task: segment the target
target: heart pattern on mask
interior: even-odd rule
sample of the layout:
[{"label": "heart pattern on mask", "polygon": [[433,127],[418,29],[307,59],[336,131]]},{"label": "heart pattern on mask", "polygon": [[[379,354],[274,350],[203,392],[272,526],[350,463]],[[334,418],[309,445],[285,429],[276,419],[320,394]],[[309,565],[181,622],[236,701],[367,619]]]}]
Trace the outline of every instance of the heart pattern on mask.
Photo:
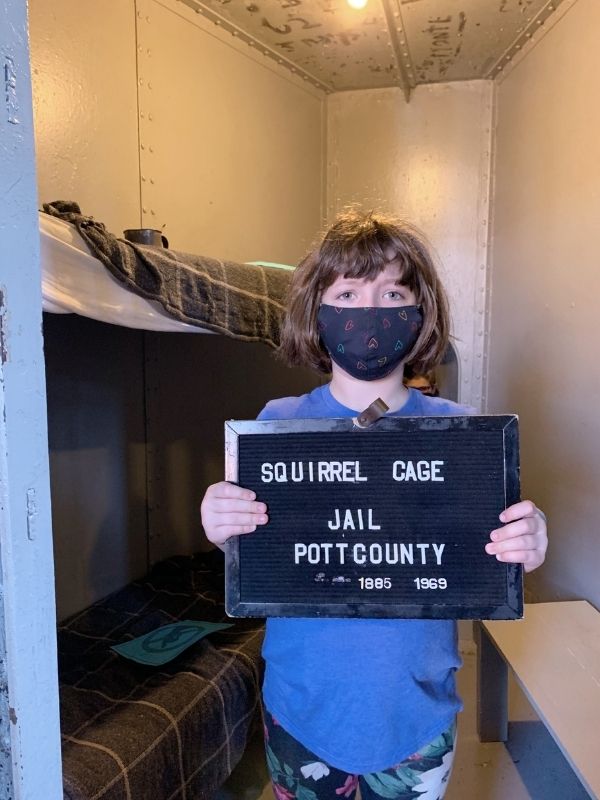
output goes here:
[{"label": "heart pattern on mask", "polygon": [[382,309],[378,307],[358,308],[341,307],[322,304],[318,313],[319,328],[321,335],[320,344],[329,354],[333,362],[347,373],[361,380],[377,380],[386,376],[406,357],[417,340],[423,317],[418,307],[411,306]]}]

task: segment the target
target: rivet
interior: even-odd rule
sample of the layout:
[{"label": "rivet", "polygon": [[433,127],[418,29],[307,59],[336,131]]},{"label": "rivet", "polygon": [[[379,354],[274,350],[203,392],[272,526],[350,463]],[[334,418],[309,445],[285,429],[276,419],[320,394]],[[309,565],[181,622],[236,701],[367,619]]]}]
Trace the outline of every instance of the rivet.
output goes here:
[{"label": "rivet", "polygon": [[143,213],[147,213],[147,208],[145,207],[142,208]]},{"label": "rivet", "polygon": [[152,153],[154,152],[153,148],[151,145],[149,148],[149,152]]},{"label": "rivet", "polygon": [[155,212],[152,208],[151,211],[151,215],[155,215]]},{"label": "rivet", "polygon": [[150,181],[150,182],[153,186],[155,182],[154,179],[151,178]]},{"label": "rivet", "polygon": [[153,121],[153,117],[150,113],[148,116],[148,120],[151,121]]},{"label": "rivet", "polygon": [[143,119],[145,118],[145,116],[144,112],[140,112],[140,118]]},{"label": "rivet", "polygon": [[146,177],[143,175],[142,174],[141,178],[144,183],[146,181]]},{"label": "rivet", "polygon": [[151,90],[152,88],[152,84],[150,83],[148,83],[148,89]]},{"label": "rivet", "polygon": [[145,146],[142,142],[140,145],[141,150],[144,150],[145,148]]},{"label": "rivet", "polygon": [[143,85],[143,80],[141,77],[138,82],[139,82],[139,85]]},{"label": "rivet", "polygon": [[148,16],[146,16],[146,22],[149,23],[150,21],[150,17]]}]

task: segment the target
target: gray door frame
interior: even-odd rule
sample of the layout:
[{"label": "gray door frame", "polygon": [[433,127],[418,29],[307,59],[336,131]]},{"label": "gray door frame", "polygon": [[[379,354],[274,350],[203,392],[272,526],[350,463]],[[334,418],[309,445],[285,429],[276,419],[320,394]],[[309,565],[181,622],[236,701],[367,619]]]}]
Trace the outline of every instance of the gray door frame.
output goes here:
[{"label": "gray door frame", "polygon": [[0,798],[15,800],[60,800],[63,796],[61,771],[56,642],[56,630],[44,360],[43,355],[41,282],[32,102],[26,0],[0,0],[0,48],[2,92],[0,98]]}]

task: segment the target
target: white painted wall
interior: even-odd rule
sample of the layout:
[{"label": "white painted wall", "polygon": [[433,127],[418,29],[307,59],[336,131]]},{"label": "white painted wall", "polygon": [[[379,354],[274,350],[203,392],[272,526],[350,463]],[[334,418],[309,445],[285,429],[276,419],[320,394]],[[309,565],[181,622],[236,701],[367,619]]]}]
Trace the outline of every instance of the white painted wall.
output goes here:
[{"label": "white painted wall", "polygon": [[450,298],[456,349],[460,357],[460,399],[478,407],[482,405],[486,282],[488,206],[492,85],[488,80],[417,87],[408,105],[399,89],[386,89],[341,93],[330,96],[328,103],[328,213],[329,220],[349,202],[405,217],[423,230],[439,255],[442,277]]},{"label": "white painted wall", "polygon": [[600,110],[596,101],[600,56],[596,35],[600,29],[600,4],[595,0],[577,0],[546,35],[508,74],[497,88],[497,114],[489,380],[489,411],[510,410],[521,414],[523,495],[529,495],[549,514],[550,548],[545,566],[530,576],[529,591],[539,599],[584,598],[600,607],[600,499],[600,379],[598,305],[600,293],[600,260],[598,254],[598,223],[600,215]]}]

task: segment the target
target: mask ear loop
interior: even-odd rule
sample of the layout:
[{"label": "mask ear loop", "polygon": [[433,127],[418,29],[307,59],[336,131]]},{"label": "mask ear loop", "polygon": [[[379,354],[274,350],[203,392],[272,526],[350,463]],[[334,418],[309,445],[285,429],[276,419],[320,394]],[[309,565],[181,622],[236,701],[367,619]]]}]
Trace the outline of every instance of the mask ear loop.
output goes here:
[{"label": "mask ear loop", "polygon": [[354,428],[364,429],[368,428],[375,422],[386,414],[389,408],[385,402],[381,398],[377,398],[374,402],[369,405],[363,412],[353,419]]}]

